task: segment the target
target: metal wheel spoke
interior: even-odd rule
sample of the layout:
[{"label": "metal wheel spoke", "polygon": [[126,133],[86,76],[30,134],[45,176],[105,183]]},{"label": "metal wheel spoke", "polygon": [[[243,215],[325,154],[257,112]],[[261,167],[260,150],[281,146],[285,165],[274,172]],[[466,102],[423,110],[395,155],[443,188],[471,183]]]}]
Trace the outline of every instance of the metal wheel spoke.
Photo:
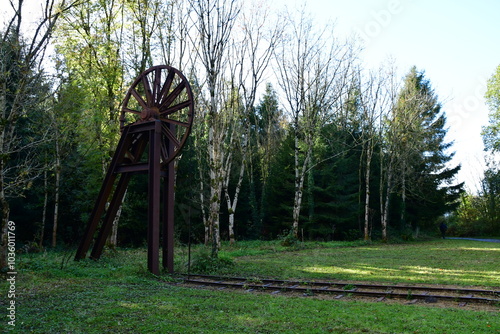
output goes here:
[{"label": "metal wheel spoke", "polygon": [[143,76],[142,79],[142,85],[143,83],[145,93],[146,101],[148,107],[152,107],[153,106],[155,101],[154,100],[153,96],[154,96],[151,90],[151,87],[147,76]]},{"label": "metal wheel spoke", "polygon": [[122,110],[126,112],[132,113],[140,115],[141,113],[141,111],[134,110],[126,107],[123,107]]},{"label": "metal wheel spoke", "polygon": [[[190,133],[194,115],[194,103],[191,88],[188,81],[181,72],[171,66],[162,65],[152,67],[141,74],[132,84],[123,100],[120,118],[120,127],[122,131],[128,125],[138,124],[161,120],[162,123],[160,153],[162,165],[169,164],[180,151]],[[145,142],[136,139],[137,143],[132,143],[132,149],[128,153],[128,157],[132,162],[144,148]]]},{"label": "metal wheel spoke", "polygon": [[186,83],[183,81],[177,85],[177,86],[160,105],[160,109],[163,109],[169,106],[181,93],[185,87]]},{"label": "metal wheel spoke", "polygon": [[157,100],[158,102],[158,104],[162,105],[164,100],[168,94],[169,91],[172,84],[173,80],[175,76],[175,72],[171,71],[168,74],[164,84],[159,94],[159,96]]},{"label": "metal wheel spoke", "polygon": [[176,137],[170,130],[168,127],[163,124],[162,129],[163,134],[168,138],[168,140],[172,142],[175,148],[179,148],[181,145],[179,141]]},{"label": "metal wheel spoke", "polygon": [[163,110],[160,109],[160,115],[169,115],[175,112],[188,107],[190,106],[191,102],[190,100],[183,102],[176,105]]},{"label": "metal wheel spoke", "polygon": [[158,103],[158,102],[161,97],[159,94],[159,93],[161,90],[161,68],[156,68],[158,69],[155,69],[154,73],[153,94],[155,102]]},{"label": "metal wheel spoke", "polygon": [[136,90],[135,88],[133,89],[131,89],[131,93],[137,101],[140,104],[142,108],[146,108],[148,107],[146,102],[144,100]]},{"label": "metal wheel spoke", "polygon": [[172,124],[184,127],[186,127],[186,128],[190,126],[189,123],[184,122],[168,118],[162,118],[162,121]]}]

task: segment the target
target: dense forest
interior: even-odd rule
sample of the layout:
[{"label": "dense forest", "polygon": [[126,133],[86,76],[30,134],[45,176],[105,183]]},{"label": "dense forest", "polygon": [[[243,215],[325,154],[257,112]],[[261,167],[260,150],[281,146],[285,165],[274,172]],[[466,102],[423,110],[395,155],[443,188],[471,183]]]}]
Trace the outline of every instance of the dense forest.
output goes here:
[{"label": "dense forest", "polygon": [[[2,247],[6,245],[6,222],[15,221],[17,240],[35,249],[78,244],[120,135],[118,116],[126,90],[137,76],[152,65],[167,64],[179,69],[189,80],[195,95],[196,113],[192,132],[176,164],[175,239],[220,244],[220,240],[267,239],[286,237],[313,240],[333,240],[413,238],[421,231],[435,231],[439,220],[446,220],[456,234],[498,233],[500,178],[493,161],[485,175],[481,194],[466,194],[455,176],[461,166],[450,166],[454,147],[446,139],[446,114],[423,69],[409,68],[401,79],[391,63],[381,64],[379,70],[365,69],[359,59],[361,47],[355,39],[340,39],[331,26],[318,27],[304,9],[275,12],[265,5],[235,0],[90,0],[47,0],[35,23],[28,22],[22,0],[10,1],[10,15],[2,21],[0,47],[0,201],[2,209]],[[109,241],[112,245],[139,246],[146,242],[147,182],[144,175],[132,178]],[[499,73],[489,81],[488,100],[493,111],[499,112]],[[495,118],[483,133],[491,153],[500,148]]]}]

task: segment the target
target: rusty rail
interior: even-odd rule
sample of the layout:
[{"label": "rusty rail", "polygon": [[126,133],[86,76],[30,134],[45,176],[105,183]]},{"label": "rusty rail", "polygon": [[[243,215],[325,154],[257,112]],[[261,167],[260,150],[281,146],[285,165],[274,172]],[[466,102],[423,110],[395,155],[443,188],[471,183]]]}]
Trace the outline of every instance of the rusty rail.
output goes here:
[{"label": "rusty rail", "polygon": [[276,294],[282,292],[299,292],[306,295],[319,294],[336,294],[335,298],[339,299],[347,295],[369,297],[377,298],[378,302],[388,298],[393,298],[406,299],[410,303],[414,303],[419,300],[431,303],[439,301],[449,301],[458,302],[460,306],[464,306],[468,303],[477,303],[500,304],[500,291],[498,290],[447,287],[379,284],[331,281],[303,281],[268,279],[233,277],[225,277],[205,275],[192,275],[184,276],[183,282],[190,285],[219,287],[220,289],[229,288],[244,289],[248,291],[272,291],[271,293]]}]

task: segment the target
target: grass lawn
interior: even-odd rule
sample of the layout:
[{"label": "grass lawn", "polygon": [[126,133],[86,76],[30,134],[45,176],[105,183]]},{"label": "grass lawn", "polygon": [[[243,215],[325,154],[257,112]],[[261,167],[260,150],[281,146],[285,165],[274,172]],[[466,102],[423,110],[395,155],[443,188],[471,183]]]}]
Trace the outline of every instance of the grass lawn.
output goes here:
[{"label": "grass lawn", "polygon": [[[115,253],[109,252],[98,262],[88,260],[73,262],[74,252],[48,252],[40,254],[18,254],[16,261],[18,272],[16,283],[16,327],[9,326],[4,315],[0,324],[0,332],[27,333],[359,333],[500,333],[499,311],[477,311],[458,308],[445,308],[420,304],[412,305],[366,302],[354,300],[324,300],[308,297],[248,293],[243,291],[218,291],[189,288],[165,284],[171,278],[167,275],[158,277],[149,274],[146,268],[146,249],[121,250]],[[387,282],[445,283],[450,284],[495,287],[500,287],[499,275],[500,244],[455,240],[438,241],[390,245],[355,243],[306,243],[301,250],[293,250],[280,246],[278,242],[242,242],[233,246],[225,245],[221,253],[223,259],[233,259],[233,264],[219,267],[217,274],[306,279],[342,279]],[[179,247],[177,251],[176,264],[179,271],[186,270],[187,249]],[[4,278],[0,283],[0,309],[6,310],[7,283]],[[200,247],[193,247],[193,259],[200,251]]]},{"label": "grass lawn", "polygon": [[[389,245],[381,244],[373,245],[351,244],[352,247],[345,247],[340,243],[320,244],[314,248],[291,252],[276,252],[264,254],[257,256],[244,256],[244,251],[240,251],[241,256],[236,258],[236,265],[229,269],[229,273],[244,276],[280,277],[286,279],[292,278],[356,280],[361,280],[398,283],[402,282],[461,285],[490,286],[500,287],[500,244],[446,239],[430,242]],[[222,255],[234,256],[238,251],[237,246],[226,250]]]}]

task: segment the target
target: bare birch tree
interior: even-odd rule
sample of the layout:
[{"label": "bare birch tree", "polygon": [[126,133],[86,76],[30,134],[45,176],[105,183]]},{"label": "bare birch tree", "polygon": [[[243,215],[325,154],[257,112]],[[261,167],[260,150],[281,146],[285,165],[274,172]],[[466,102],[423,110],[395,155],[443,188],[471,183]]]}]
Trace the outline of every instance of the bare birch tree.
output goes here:
[{"label": "bare birch tree", "polygon": [[288,13],[288,30],[281,42],[276,55],[278,82],[283,92],[291,122],[291,130],[294,136],[294,169],[295,183],[292,231],[295,237],[298,237],[300,212],[302,203],[305,175],[311,169],[311,160],[315,138],[319,135],[318,128],[320,124],[332,110],[337,100],[342,93],[348,77],[353,60],[353,51],[349,44],[345,45],[340,44],[334,37],[330,26],[322,31],[315,31],[312,19],[301,10],[296,20]]},{"label": "bare birch tree", "polygon": [[391,103],[389,114],[384,119],[380,129],[380,134],[382,141],[380,148],[380,169],[381,173],[379,189],[380,211],[380,215],[382,234],[382,239],[384,242],[388,240],[387,230],[389,217],[389,210],[390,198],[393,191],[394,183],[394,174],[396,167],[396,145],[397,133],[391,123],[391,114],[394,108],[398,87],[398,83],[396,79],[394,69],[393,69],[389,75],[388,87],[390,103]]},{"label": "bare birch tree", "polygon": [[397,186],[401,187],[401,194],[404,205],[406,195],[408,175],[411,175],[409,160],[418,151],[417,147],[420,141],[422,129],[419,120],[419,109],[414,106],[423,103],[425,98],[417,95],[406,94],[399,91],[399,86],[392,68],[387,86],[390,103],[390,111],[382,128],[381,127],[383,141],[381,148],[381,171],[382,175],[380,183],[380,207],[382,231],[382,239],[387,242],[388,238],[387,229],[389,221],[390,198]]},{"label": "bare birch tree", "polygon": [[156,35],[159,45],[161,57],[161,61],[165,64],[173,66],[181,71],[190,70],[194,67],[196,52],[190,48],[189,38],[189,34],[193,32],[192,30],[194,22],[188,19],[192,14],[192,8],[190,3],[182,0],[172,0],[162,6],[162,14],[159,20],[159,28]]},{"label": "bare birch tree", "polygon": [[196,50],[205,73],[204,84],[208,92],[208,96],[203,96],[207,110],[200,112],[204,117],[208,131],[207,145],[210,193],[208,218],[206,222],[212,247],[212,256],[217,256],[220,245],[219,213],[220,209],[223,183],[224,163],[227,156],[224,146],[230,121],[229,115],[222,113],[222,98],[225,70],[228,59],[228,50],[233,30],[241,6],[238,0],[190,0],[190,4],[193,11],[194,29],[197,35],[190,36],[193,43],[193,50]]},{"label": "bare birch tree", "polygon": [[225,171],[223,188],[229,215],[229,238],[232,245],[235,241],[234,227],[235,221],[235,214],[247,163],[250,143],[250,116],[257,97],[257,91],[268,68],[276,45],[282,34],[283,25],[280,19],[271,19],[271,13],[267,7],[263,7],[252,1],[241,16],[242,40],[233,44],[234,62],[230,62],[231,73],[237,90],[242,101],[242,111],[239,121],[235,122],[240,126],[234,126],[231,136],[231,143],[235,135],[236,145],[241,154],[238,176],[233,197],[231,198],[229,187],[233,154],[229,152],[225,165]]},{"label": "bare birch tree", "polygon": [[359,96],[361,119],[361,139],[362,153],[360,166],[364,166],[359,170],[363,175],[365,199],[364,197],[363,232],[365,242],[371,239],[370,219],[371,220],[370,214],[371,210],[370,205],[371,193],[370,189],[371,183],[371,167],[375,146],[380,139],[379,135],[380,123],[384,116],[386,116],[390,105],[390,98],[386,83],[387,77],[382,68],[376,73],[371,71],[365,78],[360,74],[359,84],[361,89]]}]

